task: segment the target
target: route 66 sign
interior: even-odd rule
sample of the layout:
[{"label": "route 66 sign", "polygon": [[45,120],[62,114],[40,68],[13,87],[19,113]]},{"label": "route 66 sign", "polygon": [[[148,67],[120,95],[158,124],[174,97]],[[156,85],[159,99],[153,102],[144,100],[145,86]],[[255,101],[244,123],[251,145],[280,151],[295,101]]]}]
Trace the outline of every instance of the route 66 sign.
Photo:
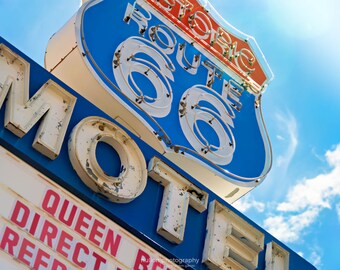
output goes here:
[{"label": "route 66 sign", "polygon": [[203,5],[196,0],[95,0],[86,2],[68,23],[50,39],[45,60],[46,68],[146,142],[172,162],[229,202],[235,201],[262,181],[270,169],[272,160],[270,146],[261,113],[261,96],[272,76],[270,69],[252,38],[219,23],[218,14],[207,2]]}]

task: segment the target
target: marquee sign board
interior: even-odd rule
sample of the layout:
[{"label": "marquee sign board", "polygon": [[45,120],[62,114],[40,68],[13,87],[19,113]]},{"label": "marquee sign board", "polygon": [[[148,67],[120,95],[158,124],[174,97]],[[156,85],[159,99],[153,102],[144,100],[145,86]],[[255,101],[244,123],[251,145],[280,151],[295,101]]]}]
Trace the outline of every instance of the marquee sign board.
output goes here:
[{"label": "marquee sign board", "polygon": [[[101,270],[106,269],[136,269],[146,263],[143,260],[148,259],[155,269],[181,269],[178,265],[148,246],[131,234],[83,202],[60,187],[4,149],[0,145],[0,200],[1,204],[0,215],[0,250],[8,254],[0,260],[1,269],[18,269],[22,264],[37,269],[72,269],[76,268]],[[10,257],[17,258],[17,263],[13,263]]]},{"label": "marquee sign board", "polygon": [[123,1],[101,0],[87,1],[69,22],[50,39],[45,60],[46,68],[74,89],[123,125],[159,152],[227,201],[233,202],[259,184],[270,170],[272,158],[269,140],[265,128],[261,112],[261,95],[272,77],[271,71],[253,39],[226,25],[222,25],[217,18],[217,12],[207,3],[203,6],[198,0],[129,0]]},{"label": "marquee sign board", "polygon": [[[86,269],[142,270],[176,269],[180,268],[204,270],[209,269],[299,269],[314,270],[315,268],[294,252],[239,212],[184,171],[52,75],[0,38],[0,200],[2,206],[0,212],[0,266],[6,269],[21,269],[34,268],[64,270],[77,268]],[[118,175],[106,173],[108,167],[118,167]],[[100,147],[100,143],[108,145],[109,149]],[[115,154],[112,148],[118,153],[118,160]]]}]

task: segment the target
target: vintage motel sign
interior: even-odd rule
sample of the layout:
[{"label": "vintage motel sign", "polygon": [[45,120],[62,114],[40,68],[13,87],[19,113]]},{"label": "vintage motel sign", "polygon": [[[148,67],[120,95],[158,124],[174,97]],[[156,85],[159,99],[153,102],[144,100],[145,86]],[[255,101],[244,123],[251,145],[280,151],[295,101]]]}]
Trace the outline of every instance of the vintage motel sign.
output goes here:
[{"label": "vintage motel sign", "polygon": [[272,73],[253,38],[243,34],[221,22],[216,11],[208,3],[202,4],[196,0],[127,0],[123,1],[105,0],[95,0],[86,2],[68,23],[50,39],[45,60],[46,68],[159,152],[228,202],[233,202],[263,181],[271,166],[271,149],[261,113],[261,95],[272,78]]},{"label": "vintage motel sign", "polygon": [[[0,36],[0,269],[30,269],[147,270],[189,269],[202,270],[235,270],[253,269],[315,270],[313,266],[216,195],[210,190],[110,117],[8,43]],[[113,166],[117,172],[109,171]]]}]

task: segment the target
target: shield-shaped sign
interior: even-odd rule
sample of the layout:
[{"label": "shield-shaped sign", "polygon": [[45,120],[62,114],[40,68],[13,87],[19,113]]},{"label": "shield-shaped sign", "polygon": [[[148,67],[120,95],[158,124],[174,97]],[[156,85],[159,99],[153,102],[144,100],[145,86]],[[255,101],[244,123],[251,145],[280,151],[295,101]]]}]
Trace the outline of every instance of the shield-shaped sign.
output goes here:
[{"label": "shield-shaped sign", "polygon": [[194,0],[95,0],[86,2],[69,22],[56,34],[50,39],[45,60],[46,68],[157,150],[162,155],[229,202],[235,201],[262,181],[271,167],[271,154],[270,145],[261,113],[261,96],[268,83],[272,78],[272,73],[254,39],[240,32],[222,20],[211,5]]}]

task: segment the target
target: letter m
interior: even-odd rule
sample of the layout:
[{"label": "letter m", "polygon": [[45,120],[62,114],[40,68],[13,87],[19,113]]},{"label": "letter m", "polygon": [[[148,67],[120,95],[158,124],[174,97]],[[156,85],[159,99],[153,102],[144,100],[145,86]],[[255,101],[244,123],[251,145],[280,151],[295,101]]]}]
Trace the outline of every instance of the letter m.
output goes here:
[{"label": "letter m", "polygon": [[75,104],[76,98],[65,90],[52,80],[47,81],[34,95],[33,97],[29,98],[29,87],[30,65],[29,63],[2,44],[0,44],[0,109],[7,97],[4,126],[17,136],[21,138],[41,119],[41,121],[32,146],[38,151],[51,159],[55,159],[59,154],[65,135]]}]

